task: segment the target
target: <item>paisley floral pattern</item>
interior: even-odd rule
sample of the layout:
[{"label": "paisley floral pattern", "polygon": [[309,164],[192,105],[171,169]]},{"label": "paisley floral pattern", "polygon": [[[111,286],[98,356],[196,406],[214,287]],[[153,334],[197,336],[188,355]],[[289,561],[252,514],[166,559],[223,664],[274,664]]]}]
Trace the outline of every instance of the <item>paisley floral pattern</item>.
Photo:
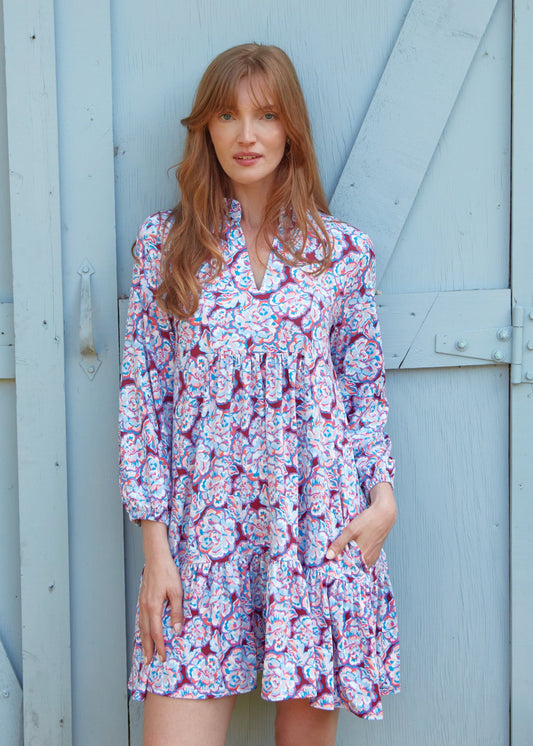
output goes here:
[{"label": "paisley floral pattern", "polygon": [[[282,258],[271,253],[261,288],[256,287],[240,225],[240,204],[230,201],[223,245],[224,271],[205,285],[197,312],[184,322],[165,315],[153,298],[159,282],[160,249],[168,228],[169,213],[157,213],[146,220],[139,233],[123,360],[120,419],[122,498],[132,520],[147,519],[166,522],[170,546],[183,582],[185,624],[179,635],[173,634],[168,607],[162,614],[168,660],[144,665],[137,626],[129,686],[135,699],[142,700],[148,691],[175,697],[208,698],[249,691],[256,686],[258,669],[262,669],[262,696],[267,699],[308,698],[314,706],[325,709],[344,707],[364,719],[382,718],[381,695],[399,690],[399,655],[395,607],[384,552],[372,569],[366,568],[358,547],[351,542],[336,561],[325,560],[326,548],[352,518],[366,507],[371,486],[394,479],[389,440],[384,431],[387,409],[379,329],[374,300],[374,260],[369,238],[351,226],[323,216],[334,247],[333,263],[326,272],[314,277],[305,266],[292,267],[282,260],[283,246],[275,244]],[[311,236],[305,250],[312,260],[318,260],[321,249]],[[208,263],[199,269],[200,279],[208,278]]]}]

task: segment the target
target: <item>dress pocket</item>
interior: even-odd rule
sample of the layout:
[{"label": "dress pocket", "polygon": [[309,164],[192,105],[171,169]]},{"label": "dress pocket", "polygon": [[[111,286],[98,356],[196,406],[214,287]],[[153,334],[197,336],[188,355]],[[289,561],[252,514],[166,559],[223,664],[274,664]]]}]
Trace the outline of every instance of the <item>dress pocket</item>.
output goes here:
[{"label": "dress pocket", "polygon": [[375,564],[369,567],[364,559],[362,552],[358,544],[354,538],[348,542],[347,549],[352,552],[352,554],[356,559],[357,564],[363,569],[365,573],[369,574],[373,573],[379,560],[379,556]]}]

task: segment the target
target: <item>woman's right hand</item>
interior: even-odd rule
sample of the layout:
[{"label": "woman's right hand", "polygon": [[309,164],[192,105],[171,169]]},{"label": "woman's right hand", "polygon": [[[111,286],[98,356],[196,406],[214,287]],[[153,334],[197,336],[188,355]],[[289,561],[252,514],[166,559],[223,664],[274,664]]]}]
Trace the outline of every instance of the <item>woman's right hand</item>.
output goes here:
[{"label": "woman's right hand", "polygon": [[154,654],[154,644],[159,660],[166,661],[166,654],[162,626],[162,616],[165,603],[169,603],[171,623],[175,633],[179,633],[183,625],[183,614],[182,605],[183,593],[179,572],[171,555],[167,537],[167,529],[165,524],[151,521],[142,521],[143,537],[143,546],[145,557],[145,564],[139,597],[139,626],[144,663],[149,663]]}]

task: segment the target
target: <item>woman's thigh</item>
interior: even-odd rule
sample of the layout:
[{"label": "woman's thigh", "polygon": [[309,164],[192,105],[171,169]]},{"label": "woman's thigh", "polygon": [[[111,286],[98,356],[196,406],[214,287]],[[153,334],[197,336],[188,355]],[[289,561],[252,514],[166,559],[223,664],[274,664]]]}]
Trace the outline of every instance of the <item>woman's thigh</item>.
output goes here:
[{"label": "woman's thigh", "polygon": [[235,701],[235,696],[225,697],[217,699],[194,700],[168,697],[147,693],[144,706],[143,746],[224,746],[226,734]]},{"label": "woman's thigh", "polygon": [[276,746],[334,746],[338,719],[338,710],[331,711],[323,710],[311,707],[308,699],[292,699],[276,703],[276,713],[275,740]]}]

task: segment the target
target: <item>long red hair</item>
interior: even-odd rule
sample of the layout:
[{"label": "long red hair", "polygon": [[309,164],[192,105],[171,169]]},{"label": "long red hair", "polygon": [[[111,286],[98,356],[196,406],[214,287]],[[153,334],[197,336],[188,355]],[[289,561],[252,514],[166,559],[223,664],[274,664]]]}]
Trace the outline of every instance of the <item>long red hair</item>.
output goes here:
[{"label": "long red hair", "polygon": [[318,170],[306,105],[294,66],[284,51],[274,45],[244,44],[229,49],[217,56],[207,68],[199,84],[191,114],[181,121],[187,128],[187,136],[182,160],[177,169],[177,179],[181,193],[181,200],[171,213],[171,225],[163,249],[161,268],[161,283],[157,293],[158,301],[166,311],[180,318],[187,318],[198,309],[201,286],[196,274],[202,264],[209,260],[211,267],[210,279],[219,274],[223,266],[221,248],[222,232],[228,218],[226,198],[232,196],[231,184],[218,162],[208,130],[210,118],[236,105],[236,90],[243,77],[247,77],[253,90],[257,83],[272,96],[272,102],[288,137],[288,146],[278,168],[261,227],[264,238],[273,251],[280,256],[271,242],[272,226],[284,250],[283,261],[293,264],[311,263],[304,253],[309,235],[314,235],[323,249],[322,256],[313,258],[315,273],[320,273],[330,265],[332,248],[320,214],[329,212]]}]

